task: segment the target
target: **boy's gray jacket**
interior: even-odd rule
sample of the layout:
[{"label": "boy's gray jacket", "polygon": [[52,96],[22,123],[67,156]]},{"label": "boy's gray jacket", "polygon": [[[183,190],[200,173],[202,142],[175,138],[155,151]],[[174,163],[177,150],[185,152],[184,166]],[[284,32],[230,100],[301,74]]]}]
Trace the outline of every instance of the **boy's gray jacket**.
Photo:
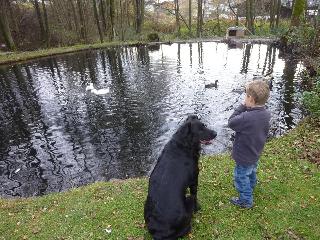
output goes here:
[{"label": "boy's gray jacket", "polygon": [[271,116],[269,111],[264,107],[258,107],[248,108],[244,105],[240,105],[234,112],[230,117],[228,121],[228,126],[236,132],[232,152],[232,156],[236,163],[242,165],[250,165],[256,163],[258,160],[266,142],[270,126],[270,120]]}]

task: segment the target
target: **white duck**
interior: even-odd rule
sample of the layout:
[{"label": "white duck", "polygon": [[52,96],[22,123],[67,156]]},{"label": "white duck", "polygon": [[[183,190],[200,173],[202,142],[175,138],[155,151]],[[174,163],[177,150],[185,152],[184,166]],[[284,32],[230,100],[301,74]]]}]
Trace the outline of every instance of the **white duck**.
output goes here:
[{"label": "white duck", "polygon": [[88,87],[87,85],[86,87],[86,91],[91,90],[93,90],[94,89],[93,84],[94,83],[89,83]]},{"label": "white duck", "polygon": [[110,92],[110,89],[109,88],[95,89],[93,85],[93,83],[88,83],[90,84],[86,87],[86,91],[91,91],[93,93],[97,95],[104,95]]}]

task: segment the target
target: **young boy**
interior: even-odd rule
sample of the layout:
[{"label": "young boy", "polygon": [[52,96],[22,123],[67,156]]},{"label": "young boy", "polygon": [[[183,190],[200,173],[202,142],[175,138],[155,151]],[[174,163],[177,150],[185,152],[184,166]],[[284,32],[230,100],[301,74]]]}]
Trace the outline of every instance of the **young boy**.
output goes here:
[{"label": "young boy", "polygon": [[239,197],[234,197],[230,199],[230,202],[235,205],[244,208],[251,208],[253,205],[253,190],[257,182],[256,173],[257,171],[258,161],[266,141],[270,126],[270,112],[265,108],[265,104],[269,97],[270,92],[268,84],[262,80],[255,80],[247,84],[245,90],[246,96],[243,104],[238,107],[230,117],[228,121],[228,126],[236,132],[232,152],[232,157],[236,164],[234,171],[234,181],[236,190],[239,192]]}]

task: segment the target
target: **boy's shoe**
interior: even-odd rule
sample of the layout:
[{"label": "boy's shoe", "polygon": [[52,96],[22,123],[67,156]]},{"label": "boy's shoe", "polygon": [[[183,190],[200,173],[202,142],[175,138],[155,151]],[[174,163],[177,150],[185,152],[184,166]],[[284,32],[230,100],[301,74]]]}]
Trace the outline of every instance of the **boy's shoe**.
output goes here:
[{"label": "boy's shoe", "polygon": [[242,208],[246,208],[248,209],[253,207],[253,204],[249,204],[242,201],[237,197],[232,197],[230,200],[231,203],[237,206]]}]

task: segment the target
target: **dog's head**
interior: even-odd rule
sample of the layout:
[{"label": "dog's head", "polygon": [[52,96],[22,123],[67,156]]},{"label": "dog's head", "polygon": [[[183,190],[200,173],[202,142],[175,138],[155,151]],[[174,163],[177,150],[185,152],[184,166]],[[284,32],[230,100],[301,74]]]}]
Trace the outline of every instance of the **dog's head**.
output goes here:
[{"label": "dog's head", "polygon": [[176,134],[176,139],[182,141],[186,141],[192,144],[192,145],[205,144],[210,144],[213,139],[217,136],[217,134],[214,130],[210,129],[203,123],[200,120],[196,115],[190,115],[179,129]]}]

